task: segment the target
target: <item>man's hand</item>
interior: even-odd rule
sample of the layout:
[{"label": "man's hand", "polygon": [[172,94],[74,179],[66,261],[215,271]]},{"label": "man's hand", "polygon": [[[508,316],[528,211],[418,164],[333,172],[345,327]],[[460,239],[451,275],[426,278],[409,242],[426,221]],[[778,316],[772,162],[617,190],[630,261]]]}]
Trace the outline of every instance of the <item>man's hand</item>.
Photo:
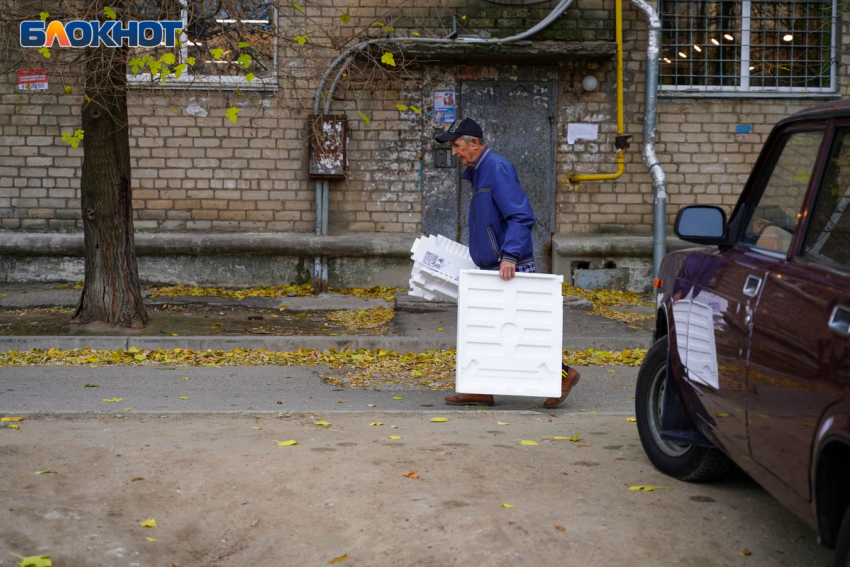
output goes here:
[{"label": "man's hand", "polygon": [[502,279],[507,280],[512,279],[515,275],[515,270],[516,266],[513,262],[506,260],[502,260],[500,266],[499,272]]}]

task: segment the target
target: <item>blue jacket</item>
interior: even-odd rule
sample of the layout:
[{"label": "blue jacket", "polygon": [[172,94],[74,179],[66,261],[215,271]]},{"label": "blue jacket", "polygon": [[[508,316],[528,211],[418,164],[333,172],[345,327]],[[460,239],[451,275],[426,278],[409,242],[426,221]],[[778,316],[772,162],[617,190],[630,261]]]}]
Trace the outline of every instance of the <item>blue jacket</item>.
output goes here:
[{"label": "blue jacket", "polygon": [[510,260],[520,266],[533,262],[532,228],[535,223],[534,215],[528,198],[521,186],[514,166],[505,158],[486,148],[475,164],[464,171],[461,178],[471,181],[473,192],[470,205],[469,220],[469,241],[470,255],[477,266],[482,269],[497,269],[502,260]]}]

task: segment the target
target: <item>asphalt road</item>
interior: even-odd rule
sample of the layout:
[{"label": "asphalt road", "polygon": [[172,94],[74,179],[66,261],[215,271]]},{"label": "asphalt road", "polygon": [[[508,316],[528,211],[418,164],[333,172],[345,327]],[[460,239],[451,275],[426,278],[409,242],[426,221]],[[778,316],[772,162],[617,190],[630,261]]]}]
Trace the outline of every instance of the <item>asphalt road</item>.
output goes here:
[{"label": "asphalt road", "polygon": [[[122,413],[125,408],[132,408],[134,413],[241,413],[318,411],[322,412],[415,411],[473,411],[469,408],[445,405],[443,399],[449,392],[393,387],[377,390],[359,390],[328,385],[318,375],[327,369],[315,366],[246,366],[213,368],[205,367],[49,367],[8,367],[0,369],[0,413],[30,414],[35,413]],[[578,367],[583,377],[562,407],[546,413],[560,414],[594,412],[617,415],[632,415],[636,368],[612,366],[608,367]],[[540,410],[544,398],[497,397],[496,404],[490,411],[515,411]],[[123,398],[117,402],[102,402],[114,398]],[[94,383],[99,387],[84,387]]]}]

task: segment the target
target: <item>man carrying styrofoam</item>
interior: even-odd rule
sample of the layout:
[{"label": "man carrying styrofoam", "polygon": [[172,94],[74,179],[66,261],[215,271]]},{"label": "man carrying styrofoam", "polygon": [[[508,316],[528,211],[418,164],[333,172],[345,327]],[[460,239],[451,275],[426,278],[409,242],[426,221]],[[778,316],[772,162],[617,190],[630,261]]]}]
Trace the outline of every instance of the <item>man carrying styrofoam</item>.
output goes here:
[{"label": "man carrying styrofoam", "polygon": [[[535,221],[528,197],[521,186],[514,166],[505,158],[497,154],[483,144],[483,129],[469,117],[452,123],[447,132],[435,138],[438,143],[451,142],[452,152],[466,168],[461,177],[472,182],[472,196],[469,215],[469,252],[478,269],[498,271],[503,279],[511,280],[516,272],[535,273],[532,238],[532,231]],[[549,409],[557,407],[566,399],[571,389],[580,379],[579,372],[562,364],[562,390],[560,398],[547,398],[542,407]],[[446,398],[446,403],[452,405],[494,405],[493,395],[473,394],[459,394]]]}]

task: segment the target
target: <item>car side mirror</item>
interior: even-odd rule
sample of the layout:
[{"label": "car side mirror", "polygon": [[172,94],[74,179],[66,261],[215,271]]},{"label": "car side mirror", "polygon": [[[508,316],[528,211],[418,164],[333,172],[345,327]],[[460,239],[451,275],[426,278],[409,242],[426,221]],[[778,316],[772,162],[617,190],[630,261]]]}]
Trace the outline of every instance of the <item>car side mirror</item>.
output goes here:
[{"label": "car side mirror", "polygon": [[726,244],[727,234],[727,223],[725,211],[721,207],[706,205],[691,205],[680,209],[675,220],[674,231],[677,236],[686,241],[706,245],[721,245]]}]

